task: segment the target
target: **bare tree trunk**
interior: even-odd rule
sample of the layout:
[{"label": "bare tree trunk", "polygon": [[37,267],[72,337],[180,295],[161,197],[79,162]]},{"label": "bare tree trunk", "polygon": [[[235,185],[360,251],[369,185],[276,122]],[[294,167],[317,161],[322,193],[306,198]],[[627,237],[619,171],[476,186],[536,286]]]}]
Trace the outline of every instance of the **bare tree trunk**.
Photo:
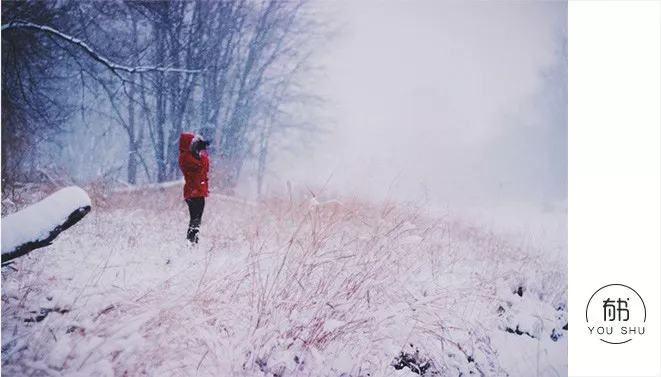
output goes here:
[{"label": "bare tree trunk", "polygon": [[133,85],[130,85],[128,92],[129,97],[128,110],[128,122],[129,144],[129,150],[127,170],[127,178],[129,183],[136,184],[138,159],[137,161],[138,147],[135,138],[135,131],[136,127],[135,122],[134,95],[134,90]]},{"label": "bare tree trunk", "polygon": [[[166,163],[165,159],[166,153],[165,130],[166,115],[166,99],[163,73],[157,72],[156,77],[155,93],[156,99],[156,122],[155,126],[156,130],[155,154],[157,167],[157,182],[162,182],[166,180]],[[164,32],[163,32],[165,21],[163,16],[160,22],[155,23],[155,33],[157,46],[156,53],[156,61],[164,61],[165,57]]]},{"label": "bare tree trunk", "polygon": [[[137,184],[137,171],[140,142],[136,137],[135,106],[135,88],[133,83],[130,83],[128,89],[128,123],[129,143],[129,152],[127,170],[127,179],[130,184]],[[138,51],[138,42],[137,23],[134,17],[131,16],[131,23],[133,34],[132,43],[133,41],[133,49]],[[137,54],[133,54],[132,63],[135,66],[139,65]]]},{"label": "bare tree trunk", "polygon": [[263,187],[263,183],[266,171],[266,167],[268,154],[270,132],[267,130],[263,130],[260,135],[260,145],[258,158],[257,181],[257,193],[260,198],[262,195]]}]

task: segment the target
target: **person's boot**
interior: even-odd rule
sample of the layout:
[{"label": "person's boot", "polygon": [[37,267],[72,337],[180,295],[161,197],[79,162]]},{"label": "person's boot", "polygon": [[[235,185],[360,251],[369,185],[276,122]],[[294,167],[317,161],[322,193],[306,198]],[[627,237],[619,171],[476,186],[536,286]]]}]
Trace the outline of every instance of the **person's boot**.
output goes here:
[{"label": "person's boot", "polygon": [[189,228],[187,235],[188,244],[189,246],[193,246],[197,244],[199,240],[198,234],[199,230],[198,228],[192,227],[193,228]]}]

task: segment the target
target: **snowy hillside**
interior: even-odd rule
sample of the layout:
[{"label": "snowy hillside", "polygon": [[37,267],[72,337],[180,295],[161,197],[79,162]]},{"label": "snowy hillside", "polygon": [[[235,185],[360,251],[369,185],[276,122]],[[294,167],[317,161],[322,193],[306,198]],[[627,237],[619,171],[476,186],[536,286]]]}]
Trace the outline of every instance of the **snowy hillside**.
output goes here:
[{"label": "snowy hillside", "polygon": [[550,256],[482,228],[469,225],[458,216],[434,217],[421,208],[388,203],[370,204],[349,198],[299,199],[270,199],[251,205],[211,195],[203,217],[200,246],[187,249],[183,243],[188,214],[177,187],[165,189],[118,193],[106,200],[92,197],[94,210],[71,231],[63,233],[53,245],[34,252],[2,270],[2,375],[71,376],[419,376],[567,376],[566,262],[554,252]]}]

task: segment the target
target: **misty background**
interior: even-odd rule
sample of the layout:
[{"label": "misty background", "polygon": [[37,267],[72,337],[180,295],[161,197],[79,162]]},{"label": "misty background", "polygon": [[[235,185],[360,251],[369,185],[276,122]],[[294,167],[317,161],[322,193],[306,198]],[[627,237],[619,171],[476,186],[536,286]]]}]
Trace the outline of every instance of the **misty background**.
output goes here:
[{"label": "misty background", "polygon": [[331,42],[323,57],[327,71],[319,86],[328,100],[327,109],[334,120],[333,127],[310,155],[284,157],[278,171],[284,177],[294,177],[302,182],[324,182],[330,178],[329,185],[375,196],[419,201],[491,204],[520,201],[551,202],[566,199],[567,192],[567,2],[524,2],[344,1],[335,10],[338,19],[346,21],[341,35]]},{"label": "misty background", "polygon": [[[178,179],[176,138],[181,131],[199,131],[215,141],[211,154],[212,190],[249,196],[286,190],[286,184],[382,198],[463,205],[563,202],[567,196],[567,2],[303,1],[236,1],[202,3],[176,2],[141,3],[127,2],[82,3],[69,1],[46,3],[2,2],[3,82],[2,113],[3,189],[15,182],[47,180],[102,181],[110,185],[140,184]],[[20,27],[5,28],[13,20],[49,26],[83,41],[109,61],[129,67],[162,67],[200,72],[126,72],[96,61],[82,48],[48,32]]]}]

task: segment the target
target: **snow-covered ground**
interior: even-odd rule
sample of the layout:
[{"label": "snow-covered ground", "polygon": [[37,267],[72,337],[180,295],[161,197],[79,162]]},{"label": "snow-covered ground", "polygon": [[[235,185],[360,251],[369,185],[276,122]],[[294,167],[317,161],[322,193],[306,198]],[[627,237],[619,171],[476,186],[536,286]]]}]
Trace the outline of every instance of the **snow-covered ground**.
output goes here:
[{"label": "snow-covered ground", "polygon": [[178,187],[161,190],[127,191],[106,199],[93,197],[92,212],[48,247],[29,254],[2,270],[2,370],[5,375],[84,376],[417,376],[567,376],[566,261],[557,250],[545,250],[547,243],[516,242],[517,237],[455,213],[447,216],[410,205],[365,202],[350,198],[270,199],[252,205],[211,195],[204,212],[201,244],[190,250],[184,243],[187,212]]}]

